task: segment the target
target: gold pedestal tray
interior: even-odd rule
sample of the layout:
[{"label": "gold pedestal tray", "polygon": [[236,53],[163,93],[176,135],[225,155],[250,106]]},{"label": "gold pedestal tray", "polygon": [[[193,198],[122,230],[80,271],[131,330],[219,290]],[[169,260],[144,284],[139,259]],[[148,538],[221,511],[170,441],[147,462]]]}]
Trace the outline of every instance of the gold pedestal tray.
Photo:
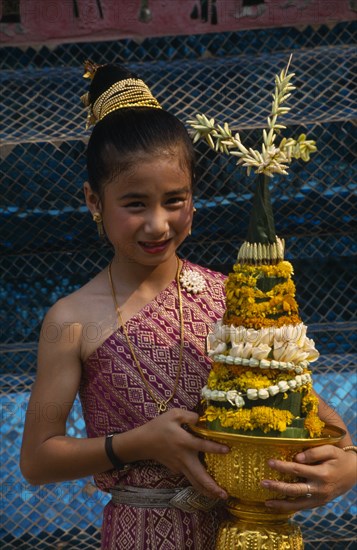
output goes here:
[{"label": "gold pedestal tray", "polygon": [[259,483],[264,479],[271,479],[295,483],[298,479],[290,475],[279,473],[269,467],[267,461],[272,458],[291,462],[296,454],[309,448],[327,444],[336,444],[346,433],[338,427],[329,426],[325,427],[322,437],[313,439],[306,439],[263,437],[218,432],[206,429],[205,424],[201,422],[190,428],[194,434],[202,438],[215,441],[230,447],[231,451],[224,455],[205,453],[205,462],[209,473],[221,487],[225,489],[229,496],[227,504],[229,518],[220,525],[215,550],[302,550],[303,540],[299,526],[291,521],[292,514],[283,514],[273,513],[263,504],[267,500],[285,498],[280,494],[267,490]]}]

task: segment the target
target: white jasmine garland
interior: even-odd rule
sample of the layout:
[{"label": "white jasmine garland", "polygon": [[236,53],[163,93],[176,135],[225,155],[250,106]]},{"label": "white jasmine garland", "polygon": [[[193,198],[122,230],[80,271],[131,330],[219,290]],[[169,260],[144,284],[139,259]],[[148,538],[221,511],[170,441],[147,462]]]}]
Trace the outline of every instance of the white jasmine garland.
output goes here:
[{"label": "white jasmine garland", "polygon": [[228,390],[226,394],[226,398],[229,403],[233,405],[235,405],[235,400],[238,395],[238,392],[235,390]]},{"label": "white jasmine garland", "polygon": [[258,390],[256,389],[248,389],[247,392],[247,398],[250,400],[257,400],[258,398]]},{"label": "white jasmine garland", "polygon": [[285,392],[289,390],[289,386],[287,382],[288,381],[279,381],[278,384],[277,384],[280,390],[280,392],[284,393]]},{"label": "white jasmine garland", "polygon": [[243,407],[245,404],[245,402],[243,398],[239,393],[235,398],[235,405],[239,408]]},{"label": "white jasmine garland", "polygon": [[225,364],[232,364],[248,366],[254,368],[279,370],[284,371],[293,371],[297,374],[302,374],[304,370],[309,367],[309,361],[304,361],[298,364],[295,364],[291,362],[284,362],[273,360],[271,361],[263,359],[264,360],[257,360],[253,358],[247,359],[240,356],[235,357],[231,352],[230,355],[219,354],[215,355],[210,354],[215,362],[219,362]]},{"label": "white jasmine garland", "polygon": [[261,389],[259,390],[258,391],[258,397],[261,399],[265,399],[269,398],[270,395],[268,390],[266,389]]},{"label": "white jasmine garland", "polygon": [[280,381],[276,384],[261,389],[249,388],[244,393],[236,390],[228,390],[227,392],[220,390],[210,390],[207,385],[201,390],[201,397],[207,401],[228,401],[230,404],[239,408],[243,407],[245,403],[244,398],[245,397],[249,400],[266,399],[279,393],[285,393],[311,383],[312,379],[310,374],[307,373],[303,375],[296,375],[295,379],[289,380],[288,381],[284,380]]}]

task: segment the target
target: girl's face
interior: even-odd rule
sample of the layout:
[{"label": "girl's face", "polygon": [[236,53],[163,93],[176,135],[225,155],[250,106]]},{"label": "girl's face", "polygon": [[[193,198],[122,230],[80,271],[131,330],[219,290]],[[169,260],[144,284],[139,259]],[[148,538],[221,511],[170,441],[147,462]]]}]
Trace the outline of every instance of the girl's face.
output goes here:
[{"label": "girl's face", "polygon": [[191,176],[189,171],[180,160],[179,154],[169,153],[151,156],[147,155],[138,157],[138,162],[127,171],[119,174],[115,179],[104,187],[103,200],[94,210],[87,193],[87,203],[91,211],[101,211],[105,230],[107,236],[121,260],[127,259],[132,262],[144,265],[157,265],[169,259],[186,237],[191,227],[193,209],[191,183]]}]

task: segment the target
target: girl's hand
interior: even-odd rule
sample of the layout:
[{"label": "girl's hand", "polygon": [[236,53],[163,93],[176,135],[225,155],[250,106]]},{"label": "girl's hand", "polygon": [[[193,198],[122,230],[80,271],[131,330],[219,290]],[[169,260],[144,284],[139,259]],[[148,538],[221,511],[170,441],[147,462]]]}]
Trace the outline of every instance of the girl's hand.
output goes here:
[{"label": "girl's hand", "polygon": [[269,500],[265,502],[266,506],[277,512],[295,512],[299,510],[308,509],[321,506],[343,494],[353,487],[356,482],[357,464],[356,452],[344,451],[340,448],[330,445],[324,445],[307,450],[296,455],[293,463],[276,460],[269,460],[268,463],[271,468],[279,472],[291,474],[298,477],[302,480],[295,483],[288,483],[272,480],[263,480],[261,483],[263,487],[281,493],[287,500]]},{"label": "girl's hand", "polygon": [[212,498],[226,499],[228,495],[223,489],[219,487],[208,473],[199,458],[199,453],[212,453],[223,454],[229,452],[229,447],[210,441],[198,438],[187,431],[184,426],[188,424],[195,424],[199,417],[196,413],[176,408],[157,417],[138,429],[143,431],[143,445],[146,445],[142,459],[152,459],[166,466],[171,472],[183,474],[197,491],[206,496]]}]

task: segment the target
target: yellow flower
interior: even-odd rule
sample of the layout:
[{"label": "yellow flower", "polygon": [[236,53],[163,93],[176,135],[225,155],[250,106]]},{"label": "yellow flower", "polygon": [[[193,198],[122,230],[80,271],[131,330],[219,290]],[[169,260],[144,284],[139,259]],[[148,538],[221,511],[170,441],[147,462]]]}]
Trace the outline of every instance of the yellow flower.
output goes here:
[{"label": "yellow flower", "polygon": [[304,423],[305,428],[309,431],[309,434],[311,438],[317,437],[321,436],[325,423],[319,418],[317,414],[312,411],[308,413]]},{"label": "yellow flower", "polygon": [[[227,310],[231,313],[243,318],[243,325],[245,326],[244,320],[250,322],[249,326],[254,326],[250,321],[253,317],[259,319],[273,318],[274,322],[282,316],[287,317],[296,316],[298,312],[298,306],[295,298],[295,285],[291,279],[292,267],[290,263],[284,261],[274,265],[253,266],[238,264],[234,265],[234,272],[230,274],[226,283]],[[274,285],[272,289],[266,292],[262,291],[257,285],[258,279],[264,277],[276,277],[284,281]]]},{"label": "yellow flower", "polygon": [[312,385],[308,383],[307,387],[307,391],[305,395],[303,396],[302,401],[302,412],[307,413],[311,412],[317,415],[319,406],[319,401],[317,397],[312,392]]},{"label": "yellow flower", "polygon": [[250,409],[226,409],[218,407],[210,406],[206,410],[202,418],[207,421],[212,422],[218,419],[224,428],[232,428],[237,430],[250,431],[259,428],[265,433],[272,430],[285,431],[286,427],[291,424],[294,417],[290,411],[284,410],[279,410],[263,406]]}]

